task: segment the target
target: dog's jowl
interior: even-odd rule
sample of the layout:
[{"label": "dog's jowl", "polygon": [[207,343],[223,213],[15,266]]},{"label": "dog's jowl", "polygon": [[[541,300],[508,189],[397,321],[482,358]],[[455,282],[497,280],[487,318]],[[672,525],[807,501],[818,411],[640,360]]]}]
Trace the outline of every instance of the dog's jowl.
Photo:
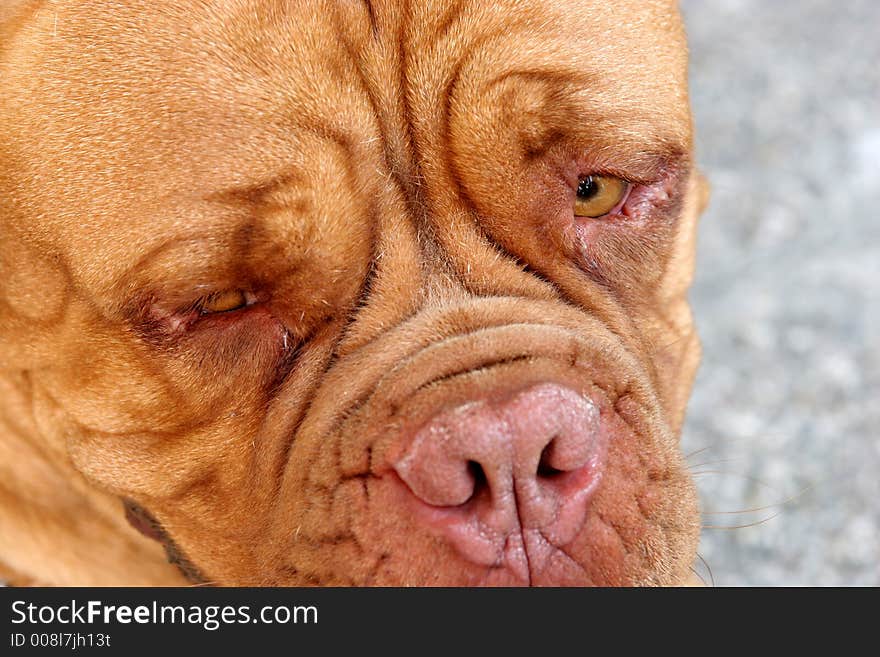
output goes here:
[{"label": "dog's jowl", "polygon": [[699,533],[697,498],[678,446],[679,429],[699,354],[686,297],[703,186],[693,168],[685,36],[673,1],[369,1],[101,2],[6,0],[0,10],[0,576],[14,583],[74,584],[385,585],[598,585],[681,584],[689,578]]}]

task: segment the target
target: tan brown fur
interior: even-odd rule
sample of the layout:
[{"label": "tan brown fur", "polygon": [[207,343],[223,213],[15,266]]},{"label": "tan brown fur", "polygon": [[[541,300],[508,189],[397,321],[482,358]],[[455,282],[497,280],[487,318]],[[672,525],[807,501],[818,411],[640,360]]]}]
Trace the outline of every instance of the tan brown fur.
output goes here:
[{"label": "tan brown fur", "polygon": [[[267,0],[84,3],[46,0],[5,4],[0,16],[0,563],[21,579],[53,584],[175,584],[184,581],[155,544],[125,523],[121,498],[145,508],[206,581],[228,584],[503,584],[497,573],[447,567],[455,559],[448,546],[413,524],[382,470],[391,435],[439,405],[515,381],[552,379],[605,396],[633,441],[612,446],[610,468],[588,523],[558,584],[671,584],[687,578],[700,526],[695,495],[676,443],[699,352],[687,303],[701,184],[692,169],[684,34],[673,2],[286,2]],[[664,208],[636,225],[597,231],[590,258],[582,259],[570,228],[557,218],[566,198],[550,193],[555,169],[574,158],[644,181],[670,180]],[[260,301],[243,321],[178,330],[174,314],[203,294],[230,288],[252,289]]]}]

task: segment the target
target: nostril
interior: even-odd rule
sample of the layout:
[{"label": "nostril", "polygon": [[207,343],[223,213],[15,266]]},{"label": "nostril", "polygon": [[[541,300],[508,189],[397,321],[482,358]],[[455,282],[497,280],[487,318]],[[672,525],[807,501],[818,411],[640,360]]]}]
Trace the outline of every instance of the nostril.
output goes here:
[{"label": "nostril", "polygon": [[468,502],[474,499],[489,488],[488,478],[481,464],[470,459],[467,463],[467,471],[473,482],[473,490],[471,496],[467,499]]},{"label": "nostril", "polygon": [[544,448],[541,453],[540,459],[537,468],[537,476],[540,478],[551,478],[558,475],[563,474],[566,470],[559,469],[550,464],[553,453],[556,439],[555,436]]}]

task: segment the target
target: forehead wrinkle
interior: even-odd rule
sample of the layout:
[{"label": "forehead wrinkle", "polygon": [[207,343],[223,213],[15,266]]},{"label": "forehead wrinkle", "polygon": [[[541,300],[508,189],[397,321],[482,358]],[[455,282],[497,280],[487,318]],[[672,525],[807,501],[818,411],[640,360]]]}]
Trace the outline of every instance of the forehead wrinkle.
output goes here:
[{"label": "forehead wrinkle", "polygon": [[[309,182],[305,171],[309,163],[304,162],[288,165],[280,172],[263,179],[234,186],[227,189],[205,195],[204,200],[238,208],[242,206],[267,208],[278,204],[277,198],[280,193],[293,187],[308,187]],[[323,121],[301,120],[295,122],[296,128],[316,136],[332,148],[339,150],[343,156],[341,160],[345,169],[342,173],[350,180],[355,180],[356,171],[353,163],[357,160],[356,145],[358,141],[350,132]]]},{"label": "forehead wrinkle", "polygon": [[[652,182],[670,166],[687,168],[688,164],[689,133],[673,122],[658,119],[654,111],[631,102],[626,89],[618,90],[602,86],[600,69],[578,68],[571,64],[552,66],[546,63],[502,71],[484,82],[477,77],[472,80],[470,95],[477,94],[491,106],[495,105],[498,117],[503,117],[505,131],[515,134],[525,161],[532,162],[545,156],[552,150],[562,149],[576,159],[587,154],[602,162],[601,168],[608,173],[646,184]],[[466,64],[479,59],[479,53],[467,51],[459,62],[450,86],[453,92]],[[454,93],[446,94],[447,105],[444,115],[448,120],[451,110],[450,104]]]}]

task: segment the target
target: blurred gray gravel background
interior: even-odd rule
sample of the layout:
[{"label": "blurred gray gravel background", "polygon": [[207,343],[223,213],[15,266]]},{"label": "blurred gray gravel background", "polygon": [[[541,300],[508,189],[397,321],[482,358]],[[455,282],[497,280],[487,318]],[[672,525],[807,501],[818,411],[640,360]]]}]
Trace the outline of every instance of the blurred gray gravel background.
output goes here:
[{"label": "blurred gray gravel background", "polygon": [[880,215],[880,5],[878,1],[682,0],[691,51],[691,90],[697,130],[698,161],[713,184],[712,204],[702,220],[696,284],[691,295],[705,350],[685,430],[684,448],[691,464],[700,488],[705,525],[726,527],[768,521],[740,529],[705,529],[700,549],[717,585],[880,585]]}]

